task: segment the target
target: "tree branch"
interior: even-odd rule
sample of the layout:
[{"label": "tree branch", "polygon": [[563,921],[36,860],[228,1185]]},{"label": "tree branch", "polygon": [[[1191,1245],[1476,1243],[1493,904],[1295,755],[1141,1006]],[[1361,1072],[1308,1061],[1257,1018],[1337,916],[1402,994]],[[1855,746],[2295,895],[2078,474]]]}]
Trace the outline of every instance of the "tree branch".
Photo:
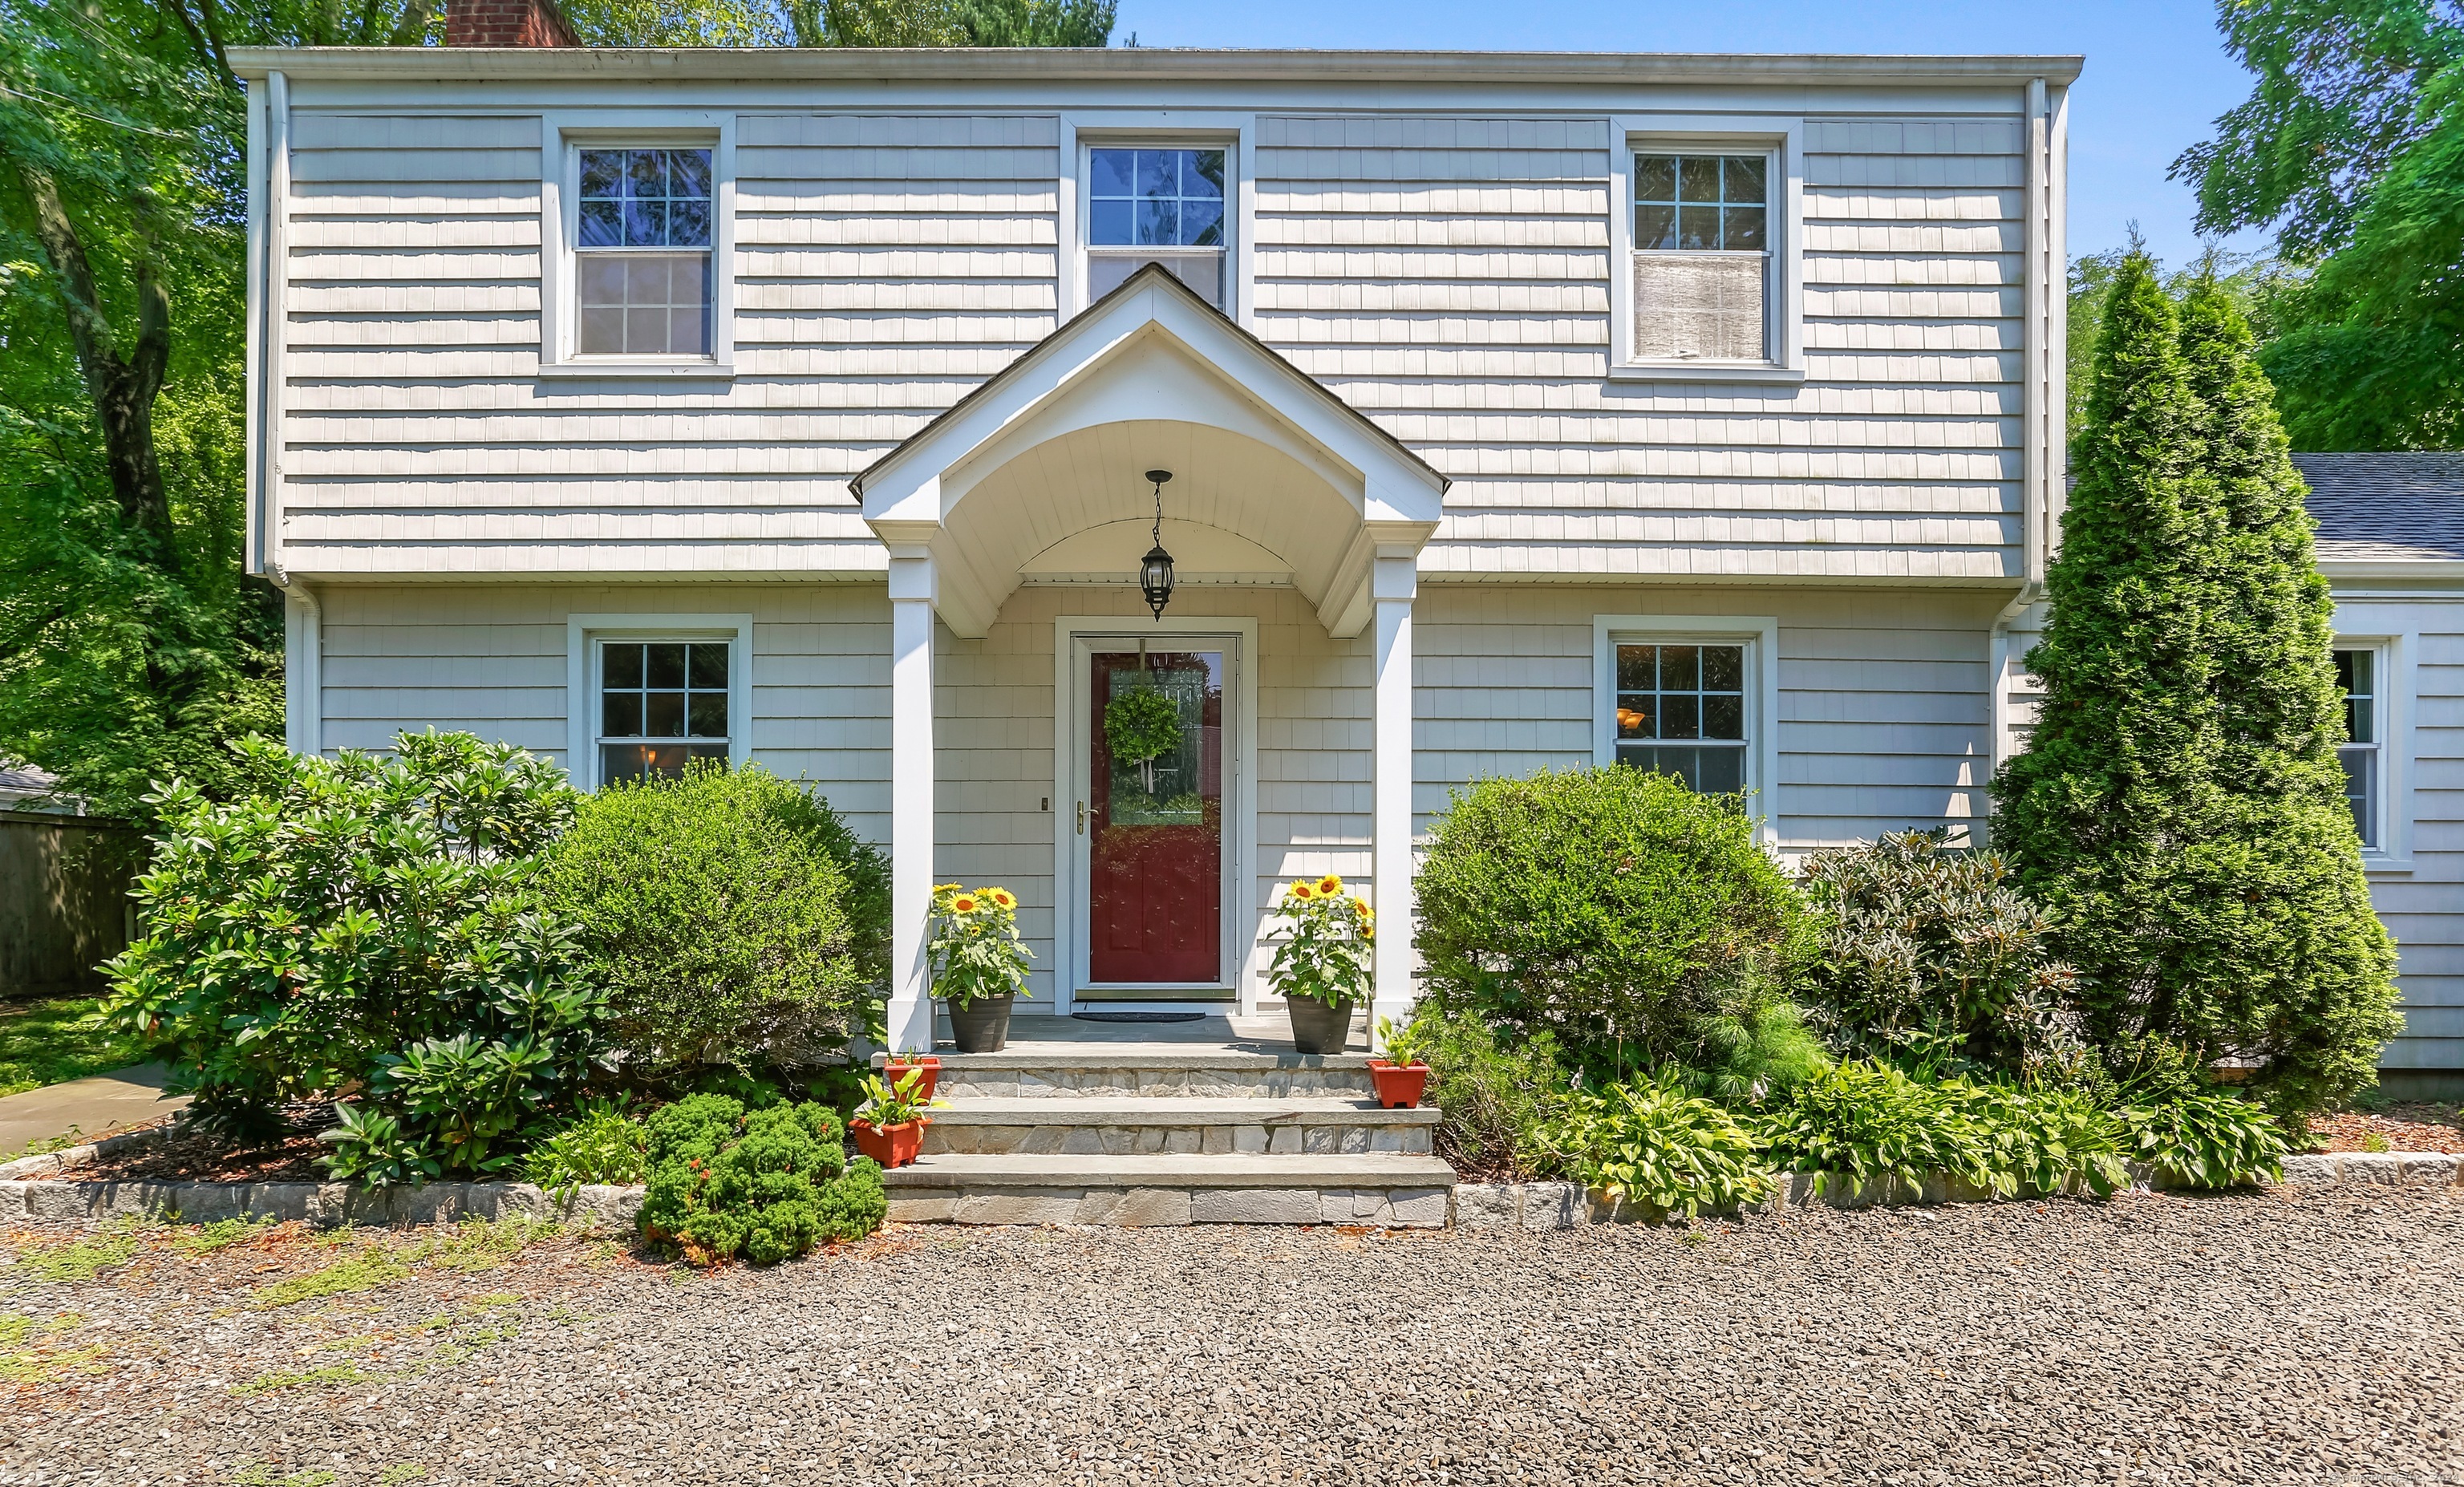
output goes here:
[{"label": "tree branch", "polygon": [[163,0],[163,8],[176,17],[189,40],[201,62],[214,68],[226,85],[236,91],[244,91],[243,86],[230,66],[213,21],[212,0],[199,0],[206,20],[203,29],[188,12],[185,0]]}]

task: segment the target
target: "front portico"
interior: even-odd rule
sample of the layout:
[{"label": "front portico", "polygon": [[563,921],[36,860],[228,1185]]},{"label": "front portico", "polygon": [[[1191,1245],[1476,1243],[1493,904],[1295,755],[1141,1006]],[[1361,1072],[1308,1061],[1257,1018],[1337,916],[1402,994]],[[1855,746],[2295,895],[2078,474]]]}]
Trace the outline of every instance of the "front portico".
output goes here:
[{"label": "front portico", "polygon": [[[1446,480],[1387,434],[1162,272],[1142,271],[869,469],[858,482],[865,519],[889,551],[891,610],[891,832],[894,933],[891,1039],[899,1048],[929,1044],[924,927],[935,875],[977,883],[1019,876],[1023,924],[1049,926],[1042,1010],[1064,1011],[1088,992],[1112,1002],[1212,1000],[1254,1012],[1260,991],[1259,918],[1305,827],[1258,835],[1265,758],[1285,774],[1323,771],[1331,787],[1367,776],[1371,897],[1387,928],[1376,951],[1374,1014],[1397,1015],[1410,1004],[1412,613],[1419,553],[1439,523]],[[1159,977],[1153,996],[1102,981],[1088,951],[1087,771],[1106,769],[1089,693],[1132,666],[1215,690],[1209,741],[1187,755],[1213,782],[1192,793],[1185,814],[1221,833],[1225,949],[1221,987]],[[941,776],[959,732],[975,740],[967,757],[1051,749],[1048,877],[1040,895],[1025,865],[1023,830],[974,831],[950,818],[977,811],[976,779]],[[1314,713],[1313,689],[1292,669],[1301,649],[1336,667],[1365,650],[1368,736]],[[1169,470],[1160,528],[1179,580],[1160,623],[1135,591],[1138,559],[1153,539],[1156,497],[1146,471]]]}]

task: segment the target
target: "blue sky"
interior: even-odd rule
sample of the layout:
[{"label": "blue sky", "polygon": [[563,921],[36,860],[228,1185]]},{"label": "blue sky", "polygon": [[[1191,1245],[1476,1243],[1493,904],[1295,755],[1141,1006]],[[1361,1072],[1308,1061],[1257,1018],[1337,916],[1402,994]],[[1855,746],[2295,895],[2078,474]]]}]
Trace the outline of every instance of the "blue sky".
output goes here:
[{"label": "blue sky", "polygon": [[[1694,0],[1690,3],[1573,3],[1556,0],[1121,0],[1116,38],[1134,32],[1143,46],[1186,46],[1785,52],[2084,54],[2087,67],[2072,97],[2070,247],[2075,253],[2122,244],[2134,219],[2160,258],[2178,263],[2198,252],[2190,191],[2166,178],[2167,167],[2183,147],[2207,136],[2211,119],[2247,96],[2250,77],[2223,53],[2207,0],[2064,0],[1874,3],[1870,0]],[[2245,234],[2224,246],[2244,250],[2265,246],[2265,234]]]}]

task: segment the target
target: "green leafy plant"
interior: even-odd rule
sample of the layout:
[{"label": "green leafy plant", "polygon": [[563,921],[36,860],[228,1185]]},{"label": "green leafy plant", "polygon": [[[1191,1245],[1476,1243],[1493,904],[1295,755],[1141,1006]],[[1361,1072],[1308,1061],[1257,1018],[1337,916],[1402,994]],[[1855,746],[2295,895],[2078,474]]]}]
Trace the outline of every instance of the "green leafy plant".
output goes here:
[{"label": "green leafy plant", "polygon": [[1031,952],[1021,940],[1016,918],[1018,900],[1007,889],[996,886],[969,889],[954,884],[935,887],[927,950],[933,995],[963,1009],[979,1000],[1015,995],[1026,996]]},{"label": "green leafy plant", "polygon": [[629,1077],[689,1083],[713,1066],[798,1068],[832,1058],[853,1035],[879,1034],[887,983],[889,903],[886,862],[810,790],[754,766],[737,770],[697,760],[680,777],[608,787],[582,801],[573,823],[548,853],[543,879],[550,900],[578,929],[588,973],[607,994],[613,1035]]},{"label": "green leafy plant", "polygon": [[1549,1118],[1573,1086],[1571,1075],[1558,1059],[1552,1037],[1544,1033],[1509,1045],[1477,1017],[1450,1013],[1427,999],[1416,1008],[1408,1036],[1417,1042],[1431,1070],[1428,1093],[1441,1111],[1435,1143],[1450,1163],[1468,1180],[1505,1180],[1563,1175],[1569,1160],[1542,1140]]},{"label": "green leafy plant", "polygon": [[1994,853],[1954,849],[1947,829],[1889,834],[1853,848],[1812,854],[1800,874],[1822,922],[1819,952],[1807,968],[1805,989],[1818,1027],[1840,1053],[1950,1073],[2057,1076],[2074,1071],[2084,1055],[2071,1000],[2075,973],[2049,953],[2050,919],[2013,886],[2009,866]]},{"label": "green leafy plant", "polygon": [[1826,1186],[1837,1184],[1853,1194],[1893,1178],[1914,1187],[1930,1174],[1947,1173],[2006,1194],[2016,1186],[2009,1174],[1994,1168],[1990,1132],[1969,1103],[1969,1088],[1958,1082],[1922,1083],[1888,1064],[1850,1060],[1798,1085],[1756,1116],[1755,1132],[1776,1168],[1820,1173]]},{"label": "green leafy plant", "polygon": [[106,1015],[115,1026],[165,1043],[175,1088],[196,1092],[191,1119],[246,1137],[272,1131],[277,1104],[362,1088],[335,1140],[342,1169],[363,1176],[480,1170],[532,1115],[566,1099],[592,1074],[601,1052],[601,996],[579,977],[572,933],[536,892],[536,854],[570,819],[574,798],[552,763],[462,733],[401,733],[392,757],[297,755],[262,739],[237,745],[237,772],[250,783],[226,804],[177,781],[156,799],[165,826],[138,892],[141,938],[110,963]]},{"label": "green leafy plant", "polygon": [[2239,1096],[2212,1088],[2200,1092],[2175,1094],[2160,1104],[2125,1104],[2117,1111],[2131,1156],[2174,1185],[2203,1189],[2219,1189],[2281,1178],[2281,1161],[2288,1148],[2283,1129],[2265,1109]]},{"label": "green leafy plant", "polygon": [[946,1106],[950,1102],[939,1099],[924,1099],[921,1093],[924,1075],[921,1070],[911,1070],[892,1084],[876,1075],[866,1079],[866,1097],[856,1107],[852,1119],[879,1128],[907,1124],[926,1117],[932,1108]]},{"label": "green leafy plant", "polygon": [[614,1101],[586,1101],[569,1121],[533,1145],[524,1157],[524,1179],[568,1202],[584,1185],[636,1185],[645,1181],[648,1160],[648,1133],[645,1125]]},{"label": "green leafy plant", "polygon": [[1700,1062],[1709,1019],[1769,1002],[1809,946],[1811,922],[1794,888],[1755,838],[1755,826],[1733,798],[1699,796],[1670,776],[1619,766],[1483,781],[1456,797],[1437,826],[1417,881],[1418,945],[1428,993],[1446,1007],[1488,1021],[1512,1042],[1547,1032],[1569,1061],[1602,1082],[1635,1070]]},{"label": "green leafy plant", "polygon": [[1398,1027],[1390,1017],[1380,1016],[1377,1020],[1377,1036],[1383,1058],[1395,1066],[1406,1068],[1426,1062],[1426,1039],[1418,1022],[1411,1022]]},{"label": "green leafy plant", "polygon": [[780,1104],[750,1111],[724,1095],[694,1095],[661,1108],[648,1119],[649,1175],[639,1223],[650,1242],[675,1246],[692,1264],[715,1265],[740,1255],[756,1264],[771,1264],[804,1254],[818,1241],[855,1239],[877,1229],[888,1212],[878,1166],[864,1158],[847,1161],[839,1116],[817,1104]]},{"label": "green leafy plant", "polygon": [[1681,1080],[1648,1078],[1612,1085],[1600,1092],[1575,1090],[1563,1098],[1539,1139],[1567,1156],[1577,1178],[1593,1190],[1661,1214],[1681,1213],[1688,1216],[1757,1203],[1769,1195],[1773,1184],[1751,1132],[1717,1104],[1688,1093]]},{"label": "green leafy plant", "polygon": [[1159,688],[1143,686],[1127,689],[1109,702],[1105,711],[1106,745],[1115,765],[1151,766],[1153,760],[1180,747],[1183,740],[1183,722],[1178,705]]},{"label": "green leafy plant", "polygon": [[1965,1101],[1967,1112],[1980,1126],[1988,1169],[2008,1178],[2010,1190],[2025,1195],[2079,1192],[2102,1198],[2129,1184],[2124,1156],[2128,1133],[2122,1120],[2086,1088],[1989,1084],[1957,1087],[1949,1092]]},{"label": "green leafy plant", "polygon": [[1270,984],[1282,996],[1318,1001],[1331,1007],[1367,1000],[1371,992],[1375,924],[1374,911],[1366,901],[1347,892],[1340,876],[1330,874],[1314,880],[1297,880],[1287,886],[1274,912],[1291,923],[1290,934],[1277,947],[1268,971]]}]

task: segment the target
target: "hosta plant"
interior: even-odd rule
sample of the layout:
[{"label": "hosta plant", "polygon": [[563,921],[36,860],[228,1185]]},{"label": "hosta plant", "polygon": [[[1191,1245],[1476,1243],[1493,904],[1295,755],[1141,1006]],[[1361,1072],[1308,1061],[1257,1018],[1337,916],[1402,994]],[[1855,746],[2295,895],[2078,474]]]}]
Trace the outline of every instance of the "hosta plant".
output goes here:
[{"label": "hosta plant", "polygon": [[2219,1088],[2173,1095],[2159,1104],[2124,1104],[2117,1113],[2126,1134],[2128,1153],[2174,1185],[2212,1189],[2279,1179],[2287,1146],[2283,1129],[2261,1106]]},{"label": "hosta plant", "polygon": [[1269,969],[1269,981],[1283,997],[1312,999],[1330,1006],[1367,1000],[1370,992],[1375,927],[1374,911],[1366,901],[1347,892],[1340,876],[1329,874],[1315,880],[1297,880],[1287,886],[1275,911],[1292,924],[1289,935],[1278,946]]},{"label": "hosta plant", "polygon": [[1713,1102],[1688,1094],[1680,1079],[1647,1078],[1613,1085],[1601,1092],[1574,1091],[1564,1099],[1539,1139],[1565,1154],[1577,1177],[1594,1191],[1653,1212],[1692,1215],[1759,1202],[1771,1192],[1773,1181],[1750,1132]]},{"label": "hosta plant", "polygon": [[1795,1086],[1758,1116],[1756,1133],[1776,1168],[1820,1173],[1824,1183],[1858,1194],[1871,1185],[1894,1179],[1914,1186],[1935,1172],[1964,1179],[2007,1195],[2016,1185],[2008,1172],[1994,1168],[1987,1125],[1969,1102],[1970,1088],[1955,1081],[1939,1084],[1919,1082],[1891,1065],[1850,1060]]},{"label": "hosta plant", "polygon": [[614,1101],[589,1101],[570,1121],[534,1145],[524,1158],[523,1174],[528,1181],[568,1201],[583,1185],[636,1185],[646,1178],[649,1136],[644,1123]]},{"label": "hosta plant", "polygon": [[2127,1134],[2123,1122],[2085,1089],[2016,1086],[1999,1083],[1962,1087],[1968,1111],[1981,1126],[1989,1169],[2007,1177],[2016,1193],[2044,1194],[2076,1191],[2102,1198],[2129,1184],[2124,1153]]}]

